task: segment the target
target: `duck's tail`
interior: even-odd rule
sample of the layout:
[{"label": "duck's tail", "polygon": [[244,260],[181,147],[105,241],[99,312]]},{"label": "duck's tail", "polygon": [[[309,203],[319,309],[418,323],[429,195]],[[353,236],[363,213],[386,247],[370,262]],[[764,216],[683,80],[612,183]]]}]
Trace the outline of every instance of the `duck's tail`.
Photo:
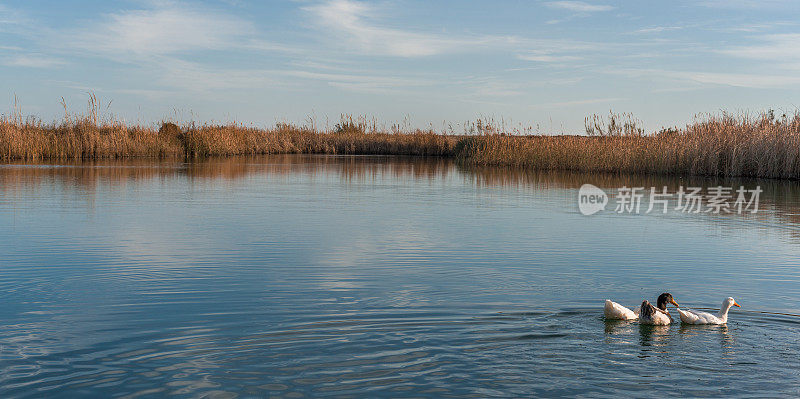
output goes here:
[{"label": "duck's tail", "polygon": [[675,308],[675,309],[679,314],[679,316],[682,322],[687,323],[693,323],[696,318],[689,312],[682,310],[679,308]]},{"label": "duck's tail", "polygon": [[644,300],[641,305],[640,310],[640,318],[648,318],[652,317],[655,313],[655,310],[653,306],[646,300]]},{"label": "duck's tail", "polygon": [[607,299],[606,298],[604,305],[604,316],[607,318],[611,318],[613,309],[614,306],[612,301]]}]

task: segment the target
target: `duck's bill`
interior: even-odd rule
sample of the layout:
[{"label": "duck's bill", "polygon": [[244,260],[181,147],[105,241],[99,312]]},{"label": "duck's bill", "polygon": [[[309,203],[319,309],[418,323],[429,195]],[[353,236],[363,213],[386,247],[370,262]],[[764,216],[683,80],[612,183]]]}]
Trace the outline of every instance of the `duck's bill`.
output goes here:
[{"label": "duck's bill", "polygon": [[673,299],[670,299],[670,303],[676,307],[680,307],[678,303]]},{"label": "duck's bill", "polygon": [[733,306],[740,307],[742,307],[737,303],[735,302],[734,301]]}]

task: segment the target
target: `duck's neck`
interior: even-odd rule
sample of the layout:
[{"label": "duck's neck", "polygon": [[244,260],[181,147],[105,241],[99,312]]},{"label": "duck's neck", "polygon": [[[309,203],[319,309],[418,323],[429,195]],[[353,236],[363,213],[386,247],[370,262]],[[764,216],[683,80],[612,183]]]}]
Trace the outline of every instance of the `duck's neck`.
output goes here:
[{"label": "duck's neck", "polygon": [[719,318],[724,322],[722,323],[727,322],[728,313],[730,309],[732,306],[732,304],[725,302],[724,302],[718,314],[718,318]]}]

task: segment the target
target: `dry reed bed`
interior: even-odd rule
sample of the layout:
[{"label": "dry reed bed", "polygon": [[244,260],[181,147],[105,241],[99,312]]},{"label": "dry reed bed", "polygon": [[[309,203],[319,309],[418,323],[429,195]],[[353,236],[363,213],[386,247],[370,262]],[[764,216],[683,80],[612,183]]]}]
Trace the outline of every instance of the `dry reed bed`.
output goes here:
[{"label": "dry reed bed", "polygon": [[290,153],[335,154],[408,155],[457,157],[463,164],[507,166],[541,170],[719,176],[737,176],[800,179],[800,115],[774,117],[770,112],[756,117],[723,115],[705,117],[681,129],[669,129],[647,136],[632,122],[619,122],[612,113],[608,126],[598,126],[596,117],[586,131],[594,136],[520,136],[500,134],[493,130],[472,136],[443,135],[431,131],[383,132],[363,124],[345,120],[331,131],[321,131],[280,123],[270,130],[231,125],[177,126],[167,122],[159,128],[128,126],[118,122],[98,122],[96,118],[73,118],[57,124],[44,124],[33,120],[0,119],[0,160],[109,159],[128,157],[146,157],[169,158]]},{"label": "dry reed bed", "polygon": [[324,132],[282,124],[272,129],[260,129],[231,125],[186,126],[182,128],[170,123],[165,123],[158,129],[135,126],[131,127],[120,123],[93,123],[88,120],[47,125],[34,121],[17,122],[0,119],[0,161],[23,160],[32,161],[48,159],[102,159],[132,157],[194,157],[288,153],[452,156],[457,137],[437,134],[431,131],[417,131],[401,134],[377,132],[367,132],[362,128],[340,129],[336,131]]},{"label": "dry reed bed", "polygon": [[461,161],[477,165],[513,166],[544,170],[566,170],[588,172],[636,173],[653,174],[754,177],[800,179],[800,115],[786,116],[776,119],[770,112],[754,118],[743,116],[706,117],[682,129],[668,129],[652,135],[637,133],[607,132],[598,136],[538,136],[516,137],[488,135],[465,138],[457,145],[456,152]]}]

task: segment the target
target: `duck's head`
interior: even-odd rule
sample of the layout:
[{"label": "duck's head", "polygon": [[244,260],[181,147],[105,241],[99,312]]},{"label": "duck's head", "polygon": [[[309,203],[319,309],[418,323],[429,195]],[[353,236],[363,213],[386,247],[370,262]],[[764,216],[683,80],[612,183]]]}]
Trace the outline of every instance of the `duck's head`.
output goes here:
[{"label": "duck's head", "polygon": [[722,308],[728,309],[732,307],[732,306],[741,307],[734,299],[733,297],[727,297],[723,302]]},{"label": "duck's head", "polygon": [[678,303],[674,300],[673,296],[669,293],[662,293],[657,299],[657,307],[662,310],[666,310],[667,309],[667,305],[668,303],[674,305],[675,307],[679,307]]}]

